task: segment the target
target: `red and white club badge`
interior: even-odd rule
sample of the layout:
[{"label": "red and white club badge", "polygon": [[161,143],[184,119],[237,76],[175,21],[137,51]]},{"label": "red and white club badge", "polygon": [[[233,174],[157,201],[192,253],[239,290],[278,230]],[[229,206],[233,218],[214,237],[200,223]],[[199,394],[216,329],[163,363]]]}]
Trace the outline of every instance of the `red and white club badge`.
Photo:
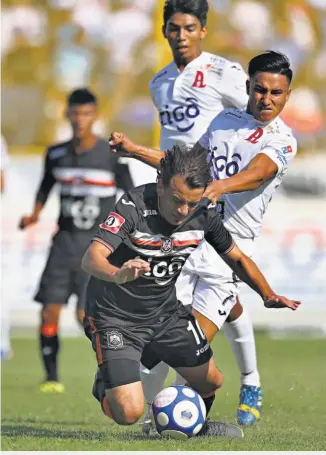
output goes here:
[{"label": "red and white club badge", "polygon": [[100,228],[104,229],[110,232],[115,234],[119,232],[120,229],[125,222],[125,218],[124,218],[120,215],[114,212],[110,212],[107,219],[106,219],[104,223],[100,224]]}]

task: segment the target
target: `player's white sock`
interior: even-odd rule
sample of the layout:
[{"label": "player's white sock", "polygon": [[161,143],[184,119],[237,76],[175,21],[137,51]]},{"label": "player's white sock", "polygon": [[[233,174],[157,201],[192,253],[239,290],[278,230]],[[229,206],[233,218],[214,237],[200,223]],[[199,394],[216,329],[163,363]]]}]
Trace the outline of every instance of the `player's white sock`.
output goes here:
[{"label": "player's white sock", "polygon": [[169,371],[169,366],[163,362],[161,362],[150,371],[141,364],[140,373],[141,378],[143,387],[144,395],[147,403],[150,404],[154,401],[155,396],[164,388],[164,383]]},{"label": "player's white sock", "polygon": [[185,385],[187,381],[178,373],[176,373],[176,378],[174,382],[173,381],[173,385]]},{"label": "player's white sock", "polygon": [[244,308],[243,312],[239,318],[231,322],[225,322],[223,327],[232,349],[234,355],[241,373],[241,378],[240,380],[242,385],[247,385],[260,386],[260,377],[258,372],[255,342],[254,335],[253,326],[248,313]]}]

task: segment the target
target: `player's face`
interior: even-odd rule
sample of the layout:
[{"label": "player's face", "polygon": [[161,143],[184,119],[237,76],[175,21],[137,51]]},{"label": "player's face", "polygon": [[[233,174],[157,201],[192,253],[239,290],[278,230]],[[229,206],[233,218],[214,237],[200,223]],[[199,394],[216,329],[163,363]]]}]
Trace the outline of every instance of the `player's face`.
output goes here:
[{"label": "player's face", "polygon": [[168,187],[164,187],[161,181],[158,182],[159,207],[161,216],[169,223],[173,225],[180,225],[188,215],[194,211],[203,196],[204,188],[192,189],[186,184],[183,176],[177,175],[172,178]]},{"label": "player's face", "polygon": [[181,13],[175,13],[167,22],[165,30],[163,30],[164,35],[167,39],[171,48],[175,61],[182,60],[191,61],[200,55],[201,51],[200,47],[201,45],[201,41],[206,35],[207,31],[206,27],[202,27],[198,18],[190,14],[186,14],[179,12]]},{"label": "player's face", "polygon": [[273,120],[280,114],[289,98],[291,92],[288,80],[286,76],[278,73],[258,72],[247,82],[247,90],[249,98],[247,111],[251,114],[258,120],[262,122],[268,122]]},{"label": "player's face", "polygon": [[92,128],[95,121],[97,117],[97,109],[95,103],[90,103],[86,104],[78,105],[73,105],[68,108],[67,113],[67,117],[71,124],[73,131],[74,137],[81,139],[88,136],[88,135],[92,134]]}]

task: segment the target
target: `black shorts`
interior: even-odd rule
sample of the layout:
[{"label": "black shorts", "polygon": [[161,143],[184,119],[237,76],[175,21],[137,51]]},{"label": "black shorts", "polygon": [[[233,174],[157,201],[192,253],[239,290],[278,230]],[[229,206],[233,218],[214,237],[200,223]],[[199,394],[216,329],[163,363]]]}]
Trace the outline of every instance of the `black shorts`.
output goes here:
[{"label": "black shorts", "polygon": [[66,231],[58,231],[53,237],[49,255],[40,282],[38,291],[34,298],[34,300],[45,305],[50,304],[67,304],[70,296],[73,294],[77,295],[78,301],[78,308],[84,309],[86,298],[86,291],[89,275],[82,270],[81,265],[82,258],[90,243],[91,238],[91,234],[87,233],[73,233]]},{"label": "black shorts", "polygon": [[129,382],[116,371],[112,371],[106,366],[114,360],[123,360],[130,363],[130,368],[136,369],[131,376],[136,377],[140,380],[139,367],[140,361],[146,368],[151,369],[162,361],[174,368],[199,366],[208,362],[213,354],[209,344],[205,336],[191,312],[191,309],[180,304],[179,308],[175,314],[163,322],[148,326],[123,326],[113,325],[101,330],[96,330],[96,322],[90,318],[85,318],[85,333],[92,341],[92,346],[96,353],[97,359],[106,388],[112,388]]}]

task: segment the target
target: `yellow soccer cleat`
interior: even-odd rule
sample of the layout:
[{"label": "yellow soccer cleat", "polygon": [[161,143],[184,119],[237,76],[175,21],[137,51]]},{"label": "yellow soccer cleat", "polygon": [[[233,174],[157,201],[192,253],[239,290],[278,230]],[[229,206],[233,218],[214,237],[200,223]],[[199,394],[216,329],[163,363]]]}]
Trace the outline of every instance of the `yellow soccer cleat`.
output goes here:
[{"label": "yellow soccer cleat", "polygon": [[63,393],[65,390],[65,388],[63,384],[59,382],[55,381],[46,381],[40,385],[40,391],[44,393]]}]

